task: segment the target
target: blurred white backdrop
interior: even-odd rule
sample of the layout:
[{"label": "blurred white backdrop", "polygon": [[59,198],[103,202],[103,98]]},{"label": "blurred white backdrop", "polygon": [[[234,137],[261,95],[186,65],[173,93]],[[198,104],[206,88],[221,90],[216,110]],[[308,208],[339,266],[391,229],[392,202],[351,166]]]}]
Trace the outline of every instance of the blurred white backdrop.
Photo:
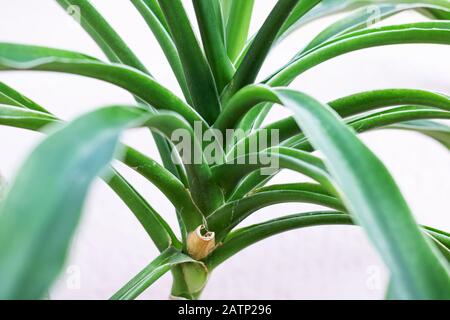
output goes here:
[{"label": "blurred white backdrop", "polygon": [[[226,262],[214,272],[204,292],[203,299],[382,299],[388,275],[382,263],[361,230],[355,227],[333,226],[292,231],[267,240],[251,247]],[[50,295],[52,299],[107,299],[155,257],[157,251],[129,210],[102,182],[97,181],[91,189],[66,267]],[[310,94],[325,102],[349,94],[378,88],[419,88],[450,94],[450,47],[434,45],[403,45],[368,49],[344,55],[323,64],[303,74],[291,87]],[[384,162],[396,179],[419,222],[445,230],[450,230],[449,204],[450,184],[450,155],[442,146],[418,134],[388,130],[364,134],[362,138]],[[104,59],[103,54],[81,28],[52,0],[0,0],[0,41],[33,44],[79,51]],[[0,80],[24,93],[64,119],[70,119],[100,106],[119,103],[134,104],[132,97],[121,89],[99,81],[70,75],[36,72],[1,72]],[[143,21],[128,0],[94,0],[92,1],[145,63],[158,80],[176,92],[180,92],[159,47]],[[10,181],[30,151],[44,137],[40,134],[12,128],[0,127],[0,171]],[[310,24],[292,35],[272,52],[260,76],[266,75],[284,63],[310,39],[326,26],[337,19],[339,15]],[[173,208],[158,190],[130,170],[119,168],[176,230],[176,221]],[[317,206],[292,204],[271,207],[255,214],[242,225],[254,223],[285,214],[317,209]],[[126,134],[122,140],[148,154],[155,155],[156,149],[147,130],[136,130]],[[167,275],[142,295],[142,299],[167,299],[170,290],[171,276]],[[255,33],[274,4],[276,0],[257,0],[255,14],[251,29]],[[420,14],[408,12],[386,20],[383,24],[426,20]],[[284,172],[275,182],[297,181],[304,178],[290,172]],[[277,107],[270,117],[271,121],[287,113]],[[191,15],[192,10],[190,1],[184,1]]]}]

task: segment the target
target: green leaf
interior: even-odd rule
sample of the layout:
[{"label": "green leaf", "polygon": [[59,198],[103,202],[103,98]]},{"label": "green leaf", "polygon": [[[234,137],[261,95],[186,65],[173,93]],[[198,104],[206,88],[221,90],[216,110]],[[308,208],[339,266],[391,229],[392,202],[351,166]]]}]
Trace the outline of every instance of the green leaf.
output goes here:
[{"label": "green leaf", "polygon": [[426,120],[414,120],[405,122],[386,127],[389,128],[398,129],[418,132],[428,136],[436,140],[448,149],[450,150],[450,127],[446,125],[437,122]]},{"label": "green leaf", "polygon": [[[223,244],[219,247],[209,256],[205,262],[208,268],[212,270],[224,261],[250,246],[260,241],[281,233],[302,228],[318,226],[341,225],[352,225],[354,224],[350,215],[344,213],[333,211],[316,211],[296,214],[285,216],[271,220],[238,229],[229,234],[225,239]],[[437,239],[449,239],[445,232],[427,227],[422,227],[426,232]],[[445,248],[450,248],[450,243],[446,242]]]},{"label": "green leaf", "polygon": [[[162,250],[166,249],[169,245],[179,246],[178,241],[170,228],[167,224],[159,215],[125,179],[113,170],[110,178],[106,179],[108,184],[127,205],[141,223],[158,248]],[[123,161],[129,166],[133,167],[139,158],[140,163],[139,168],[147,168],[144,170],[136,170],[146,172],[145,176],[153,183],[178,207],[183,207],[188,212],[196,212],[198,211],[188,193],[180,181],[156,162],[139,153],[135,150],[129,147],[123,146],[125,155]],[[35,111],[4,105],[0,105],[0,125],[6,125],[30,130],[41,131],[50,124],[62,124],[63,122],[51,115]]]},{"label": "green leaf", "polygon": [[178,51],[190,93],[195,109],[205,118],[208,123],[213,123],[220,111],[220,106],[217,89],[215,85],[213,75],[200,47],[184,8],[180,0],[174,0],[168,1],[162,0],[158,0],[165,17],[169,26],[171,34]]},{"label": "green leaf", "polygon": [[[180,143],[186,144],[189,143],[191,152],[189,159],[184,159],[183,163],[187,173],[190,192],[198,207],[206,214],[214,210],[223,203],[223,195],[221,190],[214,180],[205,156],[202,150],[202,141],[199,141],[194,131],[183,118],[174,113],[168,112],[161,112],[149,119],[146,125],[152,129],[162,133],[170,140],[174,131],[181,130],[189,135],[189,141],[184,140]],[[200,225],[198,219],[185,219],[189,226],[188,231],[192,231]]]},{"label": "green leaf", "polygon": [[[335,191],[329,175],[322,160],[312,154],[298,150],[282,147],[274,147],[268,149],[262,150],[258,152],[250,153],[235,158],[224,164],[213,167],[212,171],[215,178],[221,185],[223,189],[229,192],[247,175],[255,171],[259,171],[263,168],[270,168],[275,165],[274,171],[281,169],[289,169],[305,175],[317,181],[330,191]],[[253,165],[251,159],[261,159],[262,155],[271,160],[264,163],[256,160]]]},{"label": "green leaf", "polygon": [[[313,145],[325,155],[325,162],[337,185],[338,190],[347,208],[364,228],[386,262],[398,283],[400,290],[410,297],[423,298],[439,297],[443,298],[449,294],[450,286],[448,274],[448,267],[437,253],[433,251],[418,229],[416,224],[400,192],[387,171],[381,163],[355,136],[353,132],[349,129],[325,106],[305,95],[285,89],[274,89],[277,99],[294,112],[294,117]],[[432,276],[426,276],[426,268],[435,270]],[[405,252],[415,252],[415,255],[406,255]],[[375,189],[378,185],[383,185],[383,189]]]},{"label": "green leaf", "polygon": [[[377,21],[388,17],[399,12],[409,9],[432,8],[442,8],[442,1],[427,1],[426,3],[417,1],[395,1],[386,1],[380,4],[380,1],[360,1],[356,7],[360,7],[369,4],[371,4],[357,11],[353,14],[340,20],[333,24],[318,35],[305,49],[301,50],[297,57],[301,55],[320,44],[339,35],[347,33],[367,26],[373,17]],[[243,118],[239,127],[247,132],[255,128],[259,128],[270,110],[270,105],[264,104],[252,110]],[[320,13],[319,16],[331,9],[328,13],[333,12],[333,5],[328,6],[332,1],[323,1],[307,14],[301,21],[305,23],[314,18],[315,13]],[[345,6],[345,1],[338,1],[334,4],[339,10],[342,2]],[[447,4],[447,9],[450,14],[450,4]],[[355,1],[347,1],[348,3]]]},{"label": "green leaf", "polygon": [[[354,94],[334,100],[328,103],[341,117],[347,117],[382,108],[399,105],[410,104],[438,108],[444,110],[450,111],[450,97],[444,94],[414,89],[381,89]],[[246,112],[251,112],[250,108],[258,108],[256,105],[261,102],[266,101],[278,102],[276,96],[268,87],[261,85],[249,86],[237,93],[226,107],[229,112],[220,117],[214,126],[218,127],[219,125],[230,127]],[[263,129],[268,130],[279,130],[279,134],[280,142],[301,132],[294,118],[288,117],[268,125]],[[249,140],[256,136],[260,133],[257,131],[240,142],[235,148],[239,148],[241,144],[247,145]]]},{"label": "green leaf", "polygon": [[[204,273],[203,286],[206,281],[206,275],[207,277],[206,269],[202,263],[196,261],[174,248],[169,248],[163,252],[138,274],[116,293],[111,298],[111,300],[131,300],[136,298],[157,280],[175,266],[180,265],[190,265],[189,268],[194,268],[203,269]],[[196,287],[196,291],[201,290]]]},{"label": "green leaf", "polygon": [[367,115],[354,117],[347,123],[354,128],[356,132],[364,132],[375,128],[379,128],[398,123],[415,120],[432,119],[450,119],[450,112],[438,110],[431,108],[416,106],[401,106],[382,111],[371,113]]},{"label": "green leaf", "polygon": [[243,87],[254,82],[271,48],[280,28],[297,4],[303,14],[305,14],[321,0],[304,1],[292,0],[278,0],[275,6],[256,35],[238,68],[229,86],[226,90],[222,99],[225,102]]},{"label": "green leaf", "polygon": [[332,211],[325,211],[323,212],[314,212],[291,215],[286,216],[247,227],[241,228],[229,234],[225,239],[222,245],[217,248],[205,261],[209,269],[212,270],[227,259],[238,253],[247,247],[257,242],[277,234],[288,231],[306,227],[310,227],[324,225],[334,225],[332,224],[343,225],[352,224],[352,220],[348,214]]},{"label": "green leaf", "polygon": [[29,109],[46,113],[48,113],[48,111],[39,105],[7,85],[0,81],[0,104],[15,106]]},{"label": "green leaf", "polygon": [[235,3],[235,0],[220,0],[221,9],[222,15],[222,20],[225,25],[228,22],[229,16],[231,12],[231,8],[233,4],[234,1]]},{"label": "green leaf", "polygon": [[431,16],[433,19],[446,20],[450,20],[450,10],[448,9],[444,10],[438,9],[428,9],[422,11],[427,15]]},{"label": "green leaf", "polygon": [[238,57],[245,44],[247,40],[253,9],[254,4],[254,0],[246,0],[242,1],[236,0],[238,1],[232,1],[229,12],[229,17],[227,21],[226,43],[227,47],[227,52],[229,57],[233,62]]},{"label": "green leaf", "polygon": [[[450,112],[415,106],[402,106],[371,114],[356,117],[348,122],[349,126],[359,133],[365,132],[370,130],[388,128],[389,125],[393,125],[407,121],[429,119],[450,119]],[[301,134],[291,139],[287,140],[285,144],[303,150],[311,151],[312,149],[306,138]]]},{"label": "green leaf", "polygon": [[437,22],[425,22],[383,27],[358,31],[337,38],[325,43],[308,54],[299,57],[291,62],[280,71],[270,78],[267,83],[272,86],[278,86],[287,85],[293,81],[299,75],[317,65],[323,62],[343,54],[362,49],[378,46],[413,43],[450,44],[450,22],[439,21]]},{"label": "green leaf", "polygon": [[210,66],[214,76],[216,85],[218,92],[221,92],[225,86],[229,83],[233,76],[235,70],[233,65],[229,59],[225,45],[224,31],[220,9],[218,0],[211,0],[207,1],[199,0],[193,0],[193,3],[203,43],[203,47]]},{"label": "green leaf", "polygon": [[216,243],[222,242],[225,236],[237,225],[253,213],[261,209],[272,205],[289,202],[302,203],[308,203],[315,204],[338,210],[345,210],[340,200],[331,195],[328,191],[319,186],[315,185],[300,183],[301,184],[279,185],[271,186],[257,190],[243,198],[233,201],[227,203],[207,217],[207,225],[210,230],[215,232]]},{"label": "green leaf", "polygon": [[119,62],[137,69],[148,74],[149,74],[148,70],[145,67],[116,32],[90,2],[85,0],[56,0],[61,6],[63,8],[67,11],[71,8],[77,8],[80,10],[79,21],[81,25],[90,35],[103,51],[110,60],[114,62]]},{"label": "green leaf", "polygon": [[23,45],[4,43],[0,43],[0,70],[33,70],[63,72],[68,73],[86,76],[109,82],[123,88],[133,94],[157,109],[162,109],[171,110],[180,114],[192,124],[196,121],[204,122],[197,112],[171,92],[146,74],[131,68],[121,65],[104,63],[82,54],[68,51],[34,46]]},{"label": "green leaf", "polygon": [[30,130],[41,130],[45,126],[51,123],[60,122],[57,118],[47,113],[42,112],[29,109],[25,109],[21,107],[12,106],[6,105],[0,105],[0,125],[4,125],[27,129]]},{"label": "green leaf", "polygon": [[395,183],[385,167],[364,144],[359,141],[352,130],[345,126],[330,108],[303,94],[285,89],[277,90],[281,101],[293,112],[295,118],[315,148],[323,153],[326,164],[337,185],[341,198],[357,223],[362,226],[388,266],[397,287],[400,292],[410,299],[444,299],[450,296],[450,287],[449,266],[424,237],[417,225],[404,199]]},{"label": "green leaf", "polygon": [[[184,186],[176,179],[178,186],[164,187],[164,184],[173,183],[173,178],[166,181],[167,176],[161,181],[156,172],[154,163],[147,160],[139,152],[129,150],[126,154],[124,162],[129,165],[140,173],[145,175],[149,173],[155,178],[155,182],[163,191],[167,190],[172,193],[165,194],[171,199],[178,209],[183,212],[184,220],[189,232],[197,228],[202,222],[202,217],[198,210],[192,211],[193,206],[186,207],[186,196],[180,197],[186,193]],[[222,204],[223,198],[221,189],[214,183],[209,167],[203,157],[202,162],[198,164],[194,162],[185,165],[188,174],[190,191],[198,207],[205,213],[210,212]],[[153,129],[157,130],[169,138],[174,130],[181,129],[190,134],[191,144],[195,152],[199,152],[200,148],[192,129],[189,126],[182,118],[175,117],[174,114],[163,113],[155,116],[146,124]]]},{"label": "green leaf", "polygon": [[406,10],[430,7],[433,8],[433,5],[422,3],[414,3],[408,4],[400,3],[388,3],[384,4],[374,4],[360,9],[340,20],[332,24],[315,37],[302,51],[305,52],[337,36],[356,30],[370,27],[373,23],[378,22],[391,16]]},{"label": "green leaf", "polygon": [[150,4],[160,7],[155,0],[148,1],[140,0],[131,0],[132,3],[140,13],[143,18],[152,31],[171,67],[180,86],[187,101],[191,102],[190,94],[187,85],[180,59],[177,50],[169,33],[168,29],[165,28],[161,21],[155,13]]},{"label": "green leaf", "polygon": [[309,22],[327,16],[341,12],[356,9],[361,7],[373,5],[388,4],[394,5],[398,4],[411,5],[419,5],[423,7],[427,7],[450,11],[450,5],[447,0],[322,0],[318,5],[305,16],[301,15],[301,11],[296,8],[292,14],[280,30],[279,39],[282,39],[295,30]]},{"label": "green leaf", "polygon": [[58,274],[63,265],[68,247],[78,221],[87,191],[93,179],[102,172],[114,156],[119,136],[124,129],[141,124],[147,120],[146,113],[139,109],[112,107],[93,112],[80,118],[51,135],[35,149],[20,171],[0,209],[0,277],[1,281],[0,292],[0,299],[40,299]]},{"label": "green leaf", "polygon": [[168,32],[169,28],[165,19],[165,17],[159,5],[158,0],[142,0],[144,3],[158,19],[159,21],[162,25]]},{"label": "green leaf", "polygon": [[[74,10],[80,11],[75,13],[74,18],[77,18],[82,27],[89,33],[91,37],[100,47],[110,61],[125,64],[150,75],[148,71],[117,33],[108,23],[89,1],[81,0],[56,0],[69,14]],[[178,168],[171,162],[170,155],[170,145],[164,139],[154,132],[153,136],[164,165],[175,174],[179,173]],[[155,7],[154,0],[150,0],[146,3],[157,12],[157,3]],[[183,176],[180,173],[180,178]]]},{"label": "green leaf", "polygon": [[112,169],[112,173],[111,177],[106,179],[108,184],[111,188],[123,201],[134,214],[152,240],[155,244],[158,250],[162,251],[172,246],[174,246],[181,249],[182,245],[177,238],[167,223],[147,202],[133,187],[130,183],[123,178],[119,173]]},{"label": "green leaf", "polygon": [[[142,154],[136,150],[127,146],[123,146],[124,153],[122,161],[128,166],[141,174],[160,189],[177,208],[181,209],[180,215],[190,231],[194,230],[202,221],[202,216],[186,188],[182,182],[155,161]],[[14,107],[0,105],[0,124],[32,130],[39,131],[49,124],[61,122],[60,120],[50,115],[35,111]],[[153,129],[170,135],[171,117],[164,119],[164,115],[152,115],[153,120],[145,123]],[[131,190],[124,190],[124,182],[120,181],[121,177],[115,177],[113,189],[117,191],[122,191],[131,194]],[[202,166],[192,168],[193,171],[198,170],[203,170]],[[138,209],[142,207],[142,204],[136,203]],[[141,212],[133,212],[139,216],[141,216]],[[139,109],[130,107],[130,109],[139,110]],[[124,197],[123,193],[118,195]]]},{"label": "green leaf", "polygon": [[[429,107],[433,107],[445,110],[450,110],[450,98],[446,95],[419,90],[409,89],[383,89],[359,93],[338,99],[328,103],[341,116],[346,117],[380,108],[408,103],[412,103]],[[227,106],[223,116],[219,117],[215,125],[223,127],[227,126],[232,127],[232,123],[236,122],[245,112],[259,103],[265,101],[278,102],[275,92],[261,85],[245,87],[235,95]],[[424,108],[420,110],[405,110],[399,109],[397,113],[392,115],[386,114],[379,118],[373,117],[362,123],[355,123],[354,127],[361,133],[365,129],[383,128],[389,124],[397,123],[401,121],[416,119],[439,118],[444,119],[448,117],[446,112],[442,112],[438,110],[430,110],[430,108]],[[304,136],[293,118],[289,117],[271,124],[263,129],[268,130],[278,130],[280,140],[285,141],[283,145],[299,148],[303,150],[312,151],[311,147]],[[248,176],[235,188],[230,199],[235,199],[246,194],[257,186],[271,178],[254,173]],[[248,149],[250,141],[257,139],[261,131],[256,131],[237,143],[229,153],[233,155],[237,150]],[[441,138],[445,140],[445,133]],[[358,119],[364,120],[364,116]]]}]

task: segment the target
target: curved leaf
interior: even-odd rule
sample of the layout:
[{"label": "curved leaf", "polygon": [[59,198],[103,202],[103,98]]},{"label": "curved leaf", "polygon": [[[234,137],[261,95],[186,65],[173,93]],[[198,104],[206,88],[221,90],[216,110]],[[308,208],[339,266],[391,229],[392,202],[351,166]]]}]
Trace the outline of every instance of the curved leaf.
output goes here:
[{"label": "curved leaf", "polygon": [[302,52],[306,52],[315,47],[339,35],[360,29],[369,27],[374,23],[406,10],[425,8],[429,7],[433,8],[435,6],[428,4],[415,2],[417,3],[390,3],[372,4],[366,7],[361,8],[353,13],[338,21],[332,24],[320,33],[304,48]]},{"label": "curved leaf", "polygon": [[125,64],[148,74],[149,74],[148,70],[145,67],[116,32],[90,2],[85,0],[55,0],[67,11],[74,10],[76,7],[80,12],[79,17],[79,21],[81,25],[90,35],[96,42],[111,61]]},{"label": "curved leaf", "polygon": [[226,101],[238,91],[245,86],[254,82],[266,57],[267,56],[278,33],[279,29],[286,20],[296,5],[299,9],[302,15],[306,14],[310,9],[320,2],[320,0],[305,1],[291,0],[278,0],[276,4],[255,37],[250,46],[238,68],[230,84],[227,88],[224,94],[223,101]]},{"label": "curved leaf", "polygon": [[38,147],[33,152],[20,171],[0,208],[0,277],[1,281],[0,292],[0,299],[34,299],[41,298],[45,291],[58,274],[64,262],[67,249],[80,216],[81,208],[92,180],[104,169],[113,158],[119,136],[124,129],[144,123],[148,117],[142,110],[116,107],[112,107],[96,111],[80,118],[50,136]]},{"label": "curved leaf", "polygon": [[[255,171],[272,166],[275,161],[277,165],[273,170],[285,169],[289,169],[303,174],[315,180],[330,191],[335,191],[330,177],[321,159],[311,154],[297,150],[284,147],[274,147],[257,152],[244,155],[234,159],[229,162],[212,168],[213,175],[225,190],[230,191],[239,183],[239,181],[249,174]],[[253,158],[258,159],[263,155],[271,159],[270,163],[262,163],[258,161],[254,164],[249,160]]]},{"label": "curved leaf", "polygon": [[[88,32],[91,37],[100,47],[110,61],[125,64],[150,75],[148,71],[145,67],[128,47],[121,38],[89,1],[81,0],[57,0],[61,7],[65,9],[67,13],[74,14],[74,16],[84,29]],[[174,165],[170,158],[170,145],[162,137],[155,133],[152,134],[165,167],[181,178],[184,178],[178,167]],[[147,0],[146,2],[150,8],[152,8],[154,12],[158,12],[158,5],[154,3],[156,0]]]},{"label": "curved leaf", "polygon": [[[352,225],[354,224],[350,215],[344,213],[332,211],[311,212],[296,214],[285,216],[239,229],[231,233],[226,238],[223,244],[219,247],[209,256],[205,262],[210,270],[215,268],[227,259],[246,248],[260,241],[272,236],[295,229],[317,226],[334,225]],[[449,239],[445,232],[427,227],[423,227],[425,231],[438,239]],[[445,243],[446,251],[450,247],[450,243]]]},{"label": "curved leaf", "polygon": [[29,109],[46,113],[48,113],[48,111],[39,105],[23,95],[14,89],[8,86],[4,83],[0,81],[0,104],[15,106]]},{"label": "curved leaf", "polygon": [[235,61],[247,41],[248,33],[252,16],[253,8],[254,4],[254,0],[248,0],[242,1],[236,0],[238,1],[232,1],[229,12],[229,17],[227,21],[226,28],[226,38],[227,52],[229,57],[231,61]]},{"label": "curved leaf", "polygon": [[353,217],[365,230],[389,268],[398,290],[410,299],[444,299],[450,297],[450,287],[449,266],[424,237],[418,228],[404,199],[395,183],[384,166],[371,152],[367,147],[358,140],[353,132],[344,125],[328,106],[323,105],[306,95],[286,89],[277,90],[281,101],[293,112],[295,118],[313,145],[324,154],[326,164],[337,185],[341,198]]},{"label": "curved leaf", "polygon": [[42,112],[9,105],[0,105],[0,125],[4,125],[16,127],[31,130],[41,130],[45,126],[51,123],[56,123],[60,121],[57,118],[47,113]]},{"label": "curved leaf", "polygon": [[180,114],[191,123],[198,121],[204,124],[204,120],[194,110],[175,95],[147,75],[141,72],[122,65],[112,64],[106,64],[95,59],[78,53],[62,50],[41,47],[22,45],[4,43],[0,43],[0,70],[33,70],[50,71],[70,73],[90,77],[109,82],[125,89],[157,109],[166,109],[171,110]]},{"label": "curved leaf", "polygon": [[158,250],[162,251],[172,246],[179,248],[183,247],[177,238],[167,223],[130,184],[119,173],[112,169],[112,174],[110,178],[105,179],[108,184],[111,188],[122,200],[134,214],[152,240],[155,244]]},{"label": "curved leaf", "polygon": [[[210,168],[202,151],[202,146],[194,131],[184,119],[175,113],[165,112],[161,112],[151,117],[146,125],[150,128],[158,131],[165,135],[168,139],[172,139],[172,134],[177,130],[181,130],[185,133],[189,134],[191,155],[188,159],[183,159],[184,166],[188,175],[188,179],[189,189],[195,202],[202,212],[206,214],[214,210],[223,203],[223,195],[221,190],[212,177]],[[186,219],[185,223],[188,227],[188,231],[192,231],[201,224],[200,217],[195,218],[190,219]],[[187,143],[184,139],[181,143]]]},{"label": "curved leaf", "polygon": [[233,76],[234,72],[234,67],[229,59],[225,45],[224,31],[220,9],[218,0],[202,1],[204,0],[193,0],[194,7],[203,42],[204,50],[215,79],[215,81],[218,91],[221,92],[225,86],[229,83]]},{"label": "curved leaf", "polygon": [[309,69],[325,61],[346,53],[371,47],[398,44],[417,43],[446,44],[450,44],[450,22],[442,21],[437,22],[426,22],[384,27],[354,32],[332,40],[329,44],[325,43],[310,53],[302,56],[291,62],[279,72],[266,82],[272,86],[280,86],[289,84],[299,75]]},{"label": "curved leaf", "polygon": [[437,122],[426,120],[412,120],[386,127],[389,128],[398,129],[419,132],[432,138],[436,140],[446,147],[446,148],[450,150],[450,127],[446,125]]},{"label": "curved leaf", "polygon": [[276,186],[272,186],[258,190],[247,196],[241,199],[229,202],[215,211],[206,218],[208,229],[215,232],[216,243],[222,242],[225,236],[236,226],[251,214],[261,209],[272,205],[289,202],[302,203],[308,203],[315,204],[338,210],[345,210],[340,201],[321,187],[316,185],[302,183],[302,184]]},{"label": "curved leaf", "polygon": [[298,28],[313,20],[344,11],[356,9],[364,6],[385,4],[389,4],[393,5],[398,4],[416,4],[425,7],[433,8],[450,11],[450,4],[445,0],[323,0],[313,9],[307,15],[303,16],[295,8],[293,13],[282,27],[279,34],[279,39],[281,39]]},{"label": "curved leaf", "polygon": [[[387,110],[357,117],[348,122],[348,125],[357,132],[360,133],[375,129],[386,128],[390,125],[393,125],[407,121],[429,119],[450,119],[450,112],[415,106],[404,106],[402,107],[392,108]],[[312,151],[311,147],[306,138],[301,134],[286,141],[286,145],[304,150]]]},{"label": "curved leaf", "polygon": [[142,0],[145,4],[152,12],[158,19],[159,21],[168,32],[169,28],[165,19],[165,17],[159,5],[158,0]]},{"label": "curved leaf", "polygon": [[[206,270],[202,263],[196,261],[184,254],[174,248],[169,248],[163,252],[138,274],[116,293],[111,298],[111,300],[131,300],[136,298],[157,280],[175,266],[189,264],[194,265],[198,268]],[[206,282],[206,277],[207,273],[205,273],[205,277],[203,283]]]},{"label": "curved leaf", "polygon": [[[347,208],[354,216],[358,223],[362,225],[389,267],[398,286],[400,291],[411,298],[446,298],[450,293],[450,282],[448,266],[442,258],[429,244],[423,236],[417,226],[406,203],[397,187],[382,163],[355,137],[354,133],[343,124],[330,108],[301,93],[285,89],[274,89],[278,100],[294,112],[294,117],[314,146],[324,154],[326,164],[335,182],[341,197]],[[427,274],[430,269],[434,270],[433,275]],[[374,189],[382,185],[383,189]]]},{"label": "curved leaf", "polygon": [[[450,111],[450,97],[443,94],[414,89],[382,89],[358,93],[334,100],[327,104],[342,117],[347,117],[381,108],[406,104],[411,104],[429,107],[433,107],[445,110]],[[269,88],[263,85],[257,85],[244,88],[231,99],[229,104],[225,107],[229,112],[219,117],[215,125],[217,128],[230,127],[240,119],[245,112],[251,112],[250,108],[257,108],[258,103],[266,101],[277,102],[276,94]],[[281,142],[301,132],[294,118],[288,117],[268,125],[263,130],[278,130]],[[235,145],[235,149],[243,145],[247,146],[248,142],[260,133],[256,131]]]},{"label": "curved leaf", "polygon": [[213,76],[210,68],[199,45],[182,3],[178,0],[164,1],[166,0],[158,0],[160,6],[168,24],[174,42],[177,48],[181,60],[190,94],[196,110],[205,118],[208,123],[213,123],[220,111],[220,106],[217,89],[215,85]]},{"label": "curved leaf", "polygon": [[[105,180],[116,193],[127,205],[141,223],[144,228],[155,243],[159,250],[163,250],[172,245],[179,247],[178,240],[168,225],[159,215],[125,179],[112,169],[111,177]],[[139,153],[135,150],[129,147],[123,146],[125,155],[122,161],[127,165],[132,167],[136,170],[134,166],[137,160],[141,161],[140,167],[146,167],[144,176],[157,186],[172,202],[177,207],[182,207],[188,212],[198,212],[198,211],[188,193],[180,181],[156,162]],[[10,106],[0,105],[0,125],[6,125],[36,131],[41,131],[47,126],[51,124],[63,123],[62,121],[50,115],[35,111]],[[157,183],[163,181],[165,182],[160,184]]]},{"label": "curved leaf", "polygon": [[[124,153],[122,162],[142,175],[159,188],[162,192],[176,208],[180,208],[179,216],[183,224],[182,229],[186,223],[189,230],[195,229],[202,221],[202,217],[201,213],[193,201],[190,194],[186,189],[183,183],[172,174],[155,161],[142,154],[136,150],[127,146],[122,146]],[[22,128],[30,130],[40,131],[49,124],[62,123],[60,120],[50,115],[35,111],[14,107],[0,105],[0,124]],[[127,199],[124,199],[125,194],[138,196],[135,191],[126,188],[126,181],[121,177],[112,175],[112,181],[108,181],[113,189],[120,192],[119,196],[127,203]],[[132,210],[140,221],[143,221],[141,210],[143,207],[152,208],[147,204],[143,202],[140,196],[129,200],[134,202],[134,207],[137,211]],[[162,121],[160,125],[165,127],[165,130],[169,128],[166,121]],[[182,233],[185,237],[188,231]],[[133,210],[133,205],[129,207]],[[154,120],[153,125],[156,125]],[[129,108],[135,110],[136,108]],[[174,238],[172,242],[175,243]],[[147,230],[149,229],[144,225]]]},{"label": "curved leaf", "polygon": [[191,102],[190,94],[187,85],[180,59],[177,50],[169,33],[155,13],[150,6],[150,4],[157,5],[159,7],[155,0],[148,1],[140,0],[131,0],[132,3],[136,8],[152,31],[170,65],[187,101]]},{"label": "curved leaf", "polygon": [[321,225],[334,225],[332,224],[343,225],[352,224],[351,218],[348,214],[331,211],[315,212],[298,214],[285,216],[272,220],[267,221],[262,223],[241,228],[233,232],[226,237],[222,245],[217,248],[205,261],[210,270],[214,269],[220,264],[237,253],[257,242],[274,235],[291,230],[298,229],[304,227],[311,227]]}]

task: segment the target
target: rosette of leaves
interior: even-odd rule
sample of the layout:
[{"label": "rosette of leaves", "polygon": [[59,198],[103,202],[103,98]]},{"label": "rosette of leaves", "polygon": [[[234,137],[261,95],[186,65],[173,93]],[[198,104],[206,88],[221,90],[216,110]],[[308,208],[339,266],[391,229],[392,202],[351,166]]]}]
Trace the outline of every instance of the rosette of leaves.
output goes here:
[{"label": "rosette of leaves", "polygon": [[[10,43],[0,43],[0,70],[9,71],[33,70],[74,74],[106,81],[130,92],[137,99],[134,106],[117,105],[98,109],[69,122],[63,121],[43,107],[5,84],[0,84],[0,124],[36,131],[52,132],[30,155],[12,183],[0,209],[0,299],[38,299],[43,297],[61,270],[90,185],[96,177],[101,177],[124,202],[139,221],[160,252],[158,257],[113,295],[112,299],[134,299],[167,271],[173,274],[172,296],[193,299],[198,298],[213,270],[224,261],[254,243],[284,231],[321,225],[341,224],[358,225],[364,230],[390,271],[389,299],[450,299],[449,253],[450,237],[446,232],[419,225],[390,174],[381,162],[358,138],[359,132],[389,128],[420,132],[449,148],[450,129],[435,119],[450,119],[450,97],[444,93],[395,88],[358,93],[325,103],[289,87],[292,81],[304,72],[335,57],[354,51],[379,46],[415,43],[450,45],[450,3],[446,0],[399,1],[319,0],[278,0],[258,31],[250,37],[248,32],[253,10],[258,0],[192,0],[197,19],[189,19],[181,0],[131,0],[157,39],[184,95],[179,97],[159,83],[89,0],[56,0],[69,13],[77,12],[77,20],[104,52],[107,61],[72,51]],[[202,158],[198,164],[173,162],[171,135],[177,128],[192,133],[196,123],[208,130],[242,129],[246,137],[228,146],[221,155],[224,163],[212,165]],[[306,23],[339,12],[346,12],[345,16],[303,45],[296,55],[281,68],[262,81],[256,79],[271,49]],[[179,239],[160,214],[111,165],[112,159],[118,159],[154,184],[175,206],[181,232]],[[280,144],[254,152],[269,154],[279,161],[280,169],[268,176],[260,175],[264,165],[236,164],[232,150],[245,145],[265,129],[279,129]],[[239,228],[240,222],[261,208],[285,202],[304,202],[322,205],[327,211],[305,212]],[[151,157],[119,142],[121,132],[136,127],[147,127],[152,131],[162,159],[162,166]],[[379,21],[406,10],[416,10],[428,16],[430,21],[371,28],[367,23],[375,11]],[[295,170],[311,178],[315,183],[268,185],[268,180],[283,169]],[[286,107],[292,116],[263,127],[263,121],[274,104]],[[201,149],[205,146],[192,134],[192,142]],[[194,33],[194,23],[198,26],[200,37]],[[320,150],[321,158],[313,153]]]}]

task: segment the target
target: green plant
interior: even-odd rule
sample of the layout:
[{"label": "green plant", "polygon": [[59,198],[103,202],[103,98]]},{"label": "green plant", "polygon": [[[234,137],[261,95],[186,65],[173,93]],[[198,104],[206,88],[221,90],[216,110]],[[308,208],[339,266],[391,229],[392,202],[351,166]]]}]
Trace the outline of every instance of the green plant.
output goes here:
[{"label": "green plant", "polygon": [[[77,52],[8,43],[0,43],[0,70],[37,70],[70,73],[103,80],[124,88],[136,97],[137,106],[114,106],[96,110],[66,124],[36,103],[4,84],[0,84],[0,124],[39,131],[51,124],[57,129],[35,149],[18,174],[0,206],[0,299],[41,299],[62,268],[72,235],[79,219],[84,198],[93,179],[100,175],[137,217],[161,254],[111,298],[134,299],[167,271],[173,274],[172,296],[194,299],[199,297],[211,271],[222,262],[255,242],[288,230],[319,225],[338,224],[358,224],[364,229],[391,272],[391,284],[388,297],[398,299],[450,299],[450,234],[417,224],[397,186],[382,163],[358,138],[356,133],[374,129],[393,128],[420,132],[450,148],[450,128],[431,119],[450,119],[450,96],[412,89],[390,89],[359,93],[324,104],[311,97],[286,87],[301,73],[329,59],[356,50],[377,46],[411,43],[450,44],[450,3],[446,0],[398,1],[342,0],[279,0],[256,35],[247,40],[252,10],[257,0],[192,0],[202,40],[197,40],[181,0],[130,0],[150,27],[161,46],[184,94],[181,99],[158,83],[113,29],[87,0],[56,0],[67,11],[79,8],[81,25],[99,45],[111,62],[104,62]],[[314,19],[350,9],[355,11],[323,31],[282,68],[260,83],[254,82],[271,48],[293,30]],[[165,221],[127,181],[109,165],[113,157],[118,159],[156,185],[175,206],[182,237],[178,239]],[[328,207],[332,211],[301,213],[238,229],[237,225],[252,213],[264,207],[285,202],[308,202]],[[164,165],[119,142],[120,134],[131,127],[147,127],[152,130]],[[262,176],[260,169],[267,169],[267,163],[251,163],[251,157],[263,155],[277,161],[279,168],[295,170],[313,179],[315,183],[266,185],[279,169]],[[382,19],[405,10],[418,10],[435,20],[370,29],[366,22],[374,12],[368,9],[376,7]],[[241,129],[245,137],[216,148],[216,155],[224,163],[211,165],[205,155],[208,145],[194,133],[196,125],[216,137],[230,129]],[[172,136],[179,128],[188,133],[191,151],[202,150],[199,162],[174,162]],[[279,133],[280,145],[265,146],[239,155],[242,164],[235,164],[234,151],[250,146],[253,140],[262,136],[266,128]],[[262,123],[274,103],[284,106],[292,112],[292,116],[262,128]],[[320,149],[323,159],[311,153]]]}]

